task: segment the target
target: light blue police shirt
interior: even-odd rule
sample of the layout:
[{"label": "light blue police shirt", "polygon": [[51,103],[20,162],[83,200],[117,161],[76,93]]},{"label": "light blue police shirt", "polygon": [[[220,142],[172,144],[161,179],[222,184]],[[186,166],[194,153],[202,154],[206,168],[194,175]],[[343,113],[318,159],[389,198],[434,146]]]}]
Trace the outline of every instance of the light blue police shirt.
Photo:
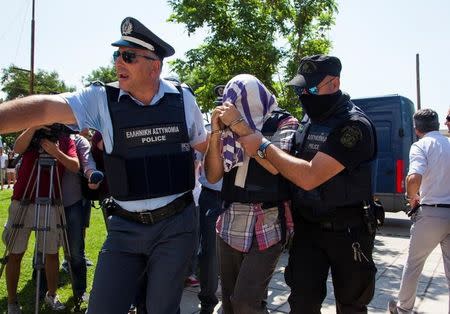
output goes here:
[{"label": "light blue police shirt", "polygon": [[[77,122],[75,129],[91,128],[99,131],[102,135],[106,152],[111,153],[113,145],[113,133],[112,124],[108,108],[106,92],[104,86],[92,85],[77,92],[61,94],[72,110]],[[190,144],[192,147],[206,140],[206,131],[204,126],[203,117],[194,97],[188,90],[183,89],[186,123],[188,130]],[[184,193],[171,195],[157,198],[133,201],[116,201],[121,207],[129,211],[136,212],[147,210],[152,210],[166,205]],[[165,93],[180,93],[172,83],[160,78],[159,90],[152,99],[150,105],[154,105],[163,97]],[[142,106],[146,105],[129,95],[137,104]],[[127,92],[120,90],[119,98],[123,95],[127,95]]]}]

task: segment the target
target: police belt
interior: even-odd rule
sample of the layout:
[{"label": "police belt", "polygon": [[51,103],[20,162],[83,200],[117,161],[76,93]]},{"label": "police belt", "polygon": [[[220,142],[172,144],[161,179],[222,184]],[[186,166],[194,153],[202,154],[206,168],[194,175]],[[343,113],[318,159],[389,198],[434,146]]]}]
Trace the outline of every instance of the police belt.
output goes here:
[{"label": "police belt", "polygon": [[131,212],[122,208],[116,202],[115,206],[111,210],[110,214],[117,216],[136,222],[144,224],[154,224],[165,219],[170,217],[182,211],[189,205],[193,202],[193,196],[191,192],[188,192],[177,198],[175,200],[164,206],[154,210],[150,210],[139,212]]}]

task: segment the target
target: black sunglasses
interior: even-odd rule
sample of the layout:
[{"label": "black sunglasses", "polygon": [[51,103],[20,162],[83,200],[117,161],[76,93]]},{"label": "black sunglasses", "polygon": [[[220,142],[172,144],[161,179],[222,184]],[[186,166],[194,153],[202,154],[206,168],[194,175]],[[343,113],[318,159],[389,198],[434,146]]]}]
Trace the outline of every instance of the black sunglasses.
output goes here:
[{"label": "black sunglasses", "polygon": [[118,50],[116,51],[114,51],[113,56],[114,63],[121,55],[123,60],[126,63],[133,63],[137,56],[138,57],[142,57],[149,60],[153,60],[154,61],[159,59],[152,57],[143,55],[139,55],[132,51],[124,51],[122,52]]},{"label": "black sunglasses", "polygon": [[447,115],[446,120],[448,122],[450,122],[450,115]]}]

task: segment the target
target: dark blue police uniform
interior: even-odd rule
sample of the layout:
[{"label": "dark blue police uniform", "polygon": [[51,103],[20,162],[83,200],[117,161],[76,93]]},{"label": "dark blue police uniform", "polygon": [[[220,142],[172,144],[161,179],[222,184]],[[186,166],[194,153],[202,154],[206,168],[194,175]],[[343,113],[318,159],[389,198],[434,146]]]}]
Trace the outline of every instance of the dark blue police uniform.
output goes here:
[{"label": "dark blue police uniform", "polygon": [[372,259],[372,253],[374,242],[374,233],[369,232],[364,216],[364,206],[370,203],[372,193],[371,182],[372,160],[376,151],[374,132],[370,122],[349,100],[349,95],[342,95],[336,110],[332,117],[320,123],[311,123],[304,126],[304,141],[297,146],[297,157],[310,161],[318,151],[330,155],[346,167],[343,171],[318,187],[309,192],[297,187],[293,198],[295,234],[290,252],[289,263],[285,273],[286,282],[291,288],[291,294],[289,298],[292,313],[320,313],[321,305],[327,293],[326,282],[329,270],[331,270],[338,313],[366,313],[366,306],[373,298],[376,268]]},{"label": "dark blue police uniform", "polygon": [[288,83],[294,86],[304,109],[311,120],[302,125],[298,133],[296,148],[296,156],[310,162],[318,152],[328,155],[344,166],[343,170],[314,189],[307,191],[299,187],[294,187],[293,202],[294,236],[290,252],[289,262],[285,272],[286,283],[291,287],[291,293],[288,300],[291,308],[291,313],[304,313],[313,314],[320,313],[321,305],[327,294],[327,279],[330,269],[333,282],[337,313],[367,313],[367,306],[374,294],[376,268],[372,259],[375,231],[375,222],[370,205],[372,201],[372,165],[376,155],[376,133],[373,125],[366,115],[350,101],[350,97],[339,90],[330,94],[318,92],[318,86],[329,84],[340,76],[341,64],[338,58],[324,55],[316,55],[302,59],[297,76]]}]

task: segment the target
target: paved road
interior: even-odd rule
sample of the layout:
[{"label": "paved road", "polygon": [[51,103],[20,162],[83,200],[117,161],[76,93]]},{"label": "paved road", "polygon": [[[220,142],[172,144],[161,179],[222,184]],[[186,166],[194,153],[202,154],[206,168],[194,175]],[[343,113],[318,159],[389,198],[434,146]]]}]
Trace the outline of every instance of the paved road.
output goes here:
[{"label": "paved road", "polygon": [[[396,296],[399,288],[402,270],[405,262],[408,248],[410,222],[404,213],[388,213],[385,225],[377,236],[375,246],[374,259],[378,269],[375,295],[369,306],[369,313],[386,313],[386,306],[389,299]],[[427,260],[418,287],[418,297],[416,301],[416,313],[442,314],[448,313],[449,300],[448,291],[442,260],[442,254],[438,246]],[[269,295],[268,306],[270,313],[289,313],[289,307],[287,300],[289,289],[284,281],[283,274],[288,258],[288,254],[283,254],[280,259],[275,273],[269,286]],[[200,312],[197,297],[198,288],[186,288],[184,292],[181,307],[181,314],[192,314]],[[336,313],[332,284],[328,277],[328,294],[322,309],[323,314]],[[220,302],[215,311],[220,314]]]}]

